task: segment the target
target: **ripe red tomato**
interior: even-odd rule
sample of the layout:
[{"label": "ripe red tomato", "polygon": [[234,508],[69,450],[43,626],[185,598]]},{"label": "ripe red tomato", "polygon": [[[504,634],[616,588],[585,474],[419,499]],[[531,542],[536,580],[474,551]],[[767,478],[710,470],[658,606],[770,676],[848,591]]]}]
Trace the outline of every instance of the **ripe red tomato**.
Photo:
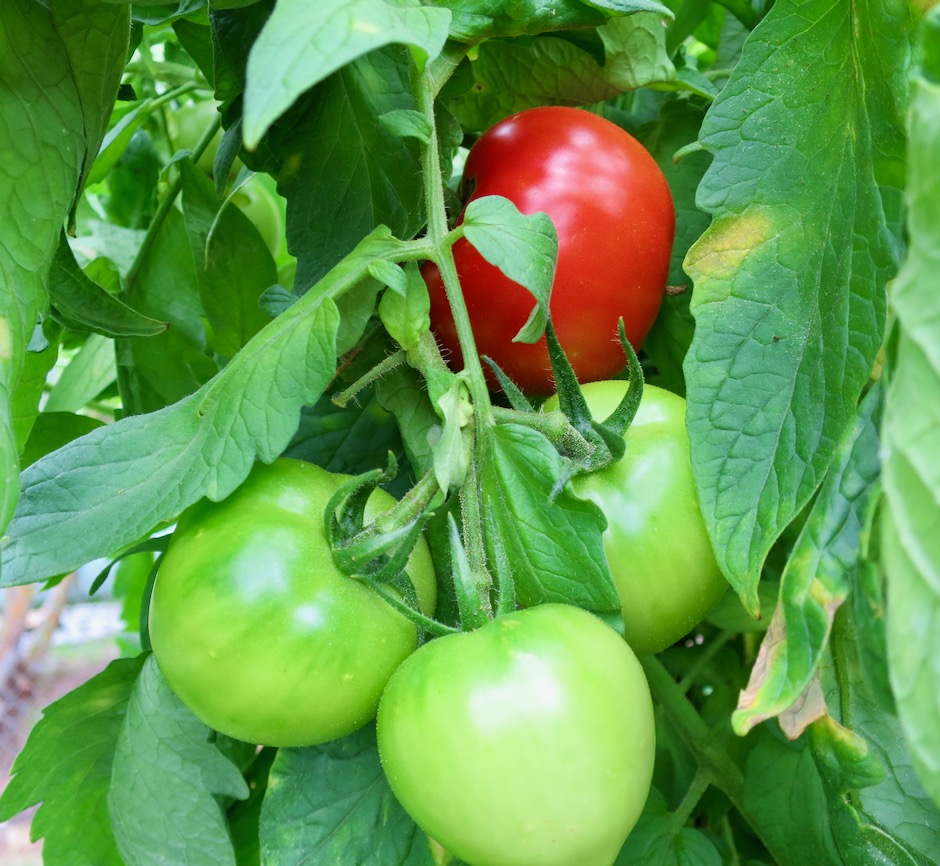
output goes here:
[{"label": "ripe red tomato", "polygon": [[[468,155],[463,180],[468,201],[488,195],[504,195],[525,215],[541,211],[550,215],[559,236],[558,264],[550,304],[554,327],[580,381],[609,379],[626,365],[617,330],[619,317],[624,317],[627,336],[636,350],[642,344],[659,310],[667,278],[675,226],[674,209],[668,184],[652,157],[633,137],[611,122],[581,109],[541,106],[515,114],[491,127],[476,143]],[[545,395],[554,391],[545,338],[533,345],[511,342],[525,324],[535,303],[531,294],[488,263],[464,238],[452,247],[479,353],[491,357],[526,392]],[[438,267],[427,262],[422,269],[431,294],[431,325],[443,347],[459,366],[461,357],[456,331]]]}]

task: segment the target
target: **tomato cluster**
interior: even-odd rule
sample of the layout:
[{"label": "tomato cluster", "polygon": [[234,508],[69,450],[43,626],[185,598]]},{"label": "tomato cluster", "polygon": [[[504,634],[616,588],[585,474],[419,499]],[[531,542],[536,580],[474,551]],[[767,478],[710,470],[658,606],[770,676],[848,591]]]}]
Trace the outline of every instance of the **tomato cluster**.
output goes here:
[{"label": "tomato cluster", "polygon": [[[391,788],[421,829],[471,866],[610,866],[644,807],[652,776],[654,731],[652,700],[638,656],[659,652],[689,632],[728,589],[713,555],[695,493],[683,398],[647,385],[621,460],[572,480],[573,493],[594,502],[605,515],[604,552],[622,604],[625,640],[600,619],[572,605],[545,604],[501,614],[475,629],[434,638],[419,648],[416,624],[363,581],[348,576],[337,566],[323,516],[347,478],[290,458],[256,466],[238,490],[221,503],[200,502],[183,514],[159,569],[150,609],[150,635],[157,662],[176,693],[207,725],[237,739],[279,747],[324,743],[352,732],[377,716],[378,751]],[[472,198],[496,193],[510,197],[523,212],[547,211],[559,232],[559,262],[550,306],[557,330],[595,420],[608,418],[629,386],[608,378],[625,364],[616,325],[623,316],[630,341],[639,346],[657,313],[667,273],[673,230],[672,203],[662,174],[639,144],[612,124],[584,111],[543,108],[515,115],[484,134],[469,156],[465,181]],[[551,390],[551,373],[545,346],[511,343],[534,302],[461,239],[453,250],[478,346],[530,393]],[[419,537],[405,568],[422,614],[434,615],[438,582],[427,544]],[[456,355],[460,351],[436,266],[424,266],[438,339]],[[368,501],[366,521],[391,509],[394,499],[377,489]],[[553,396],[542,411],[558,408]]]}]

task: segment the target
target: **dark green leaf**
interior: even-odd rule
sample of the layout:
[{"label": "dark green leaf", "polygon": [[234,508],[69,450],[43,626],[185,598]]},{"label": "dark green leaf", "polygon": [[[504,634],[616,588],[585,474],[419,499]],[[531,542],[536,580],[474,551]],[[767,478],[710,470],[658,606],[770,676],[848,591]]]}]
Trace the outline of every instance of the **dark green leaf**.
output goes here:
[{"label": "dark green leaf", "polygon": [[216,377],[191,396],[151,416],[129,416],[83,437],[44,458],[24,473],[21,506],[3,547],[3,586],[31,582],[58,575],[137,540],[202,497],[222,500],[246,478],[256,456],[268,463],[278,457],[296,432],[301,406],[314,403],[324,391],[335,370],[334,340],[339,323],[334,298],[358,282],[373,257],[394,255],[400,245],[385,232],[377,231],[331,273],[316,292],[311,292],[259,332]]},{"label": "dark green leaf", "polygon": [[252,48],[248,66],[243,134],[248,147],[254,148],[272,123],[292,105],[301,94],[360,56],[391,43],[403,43],[411,47],[420,65],[440,52],[446,38],[449,13],[444,10],[419,6],[392,5],[384,0],[320,0],[313,6],[305,0],[280,0]]},{"label": "dark green leaf", "polygon": [[107,802],[115,750],[135,681],[142,667],[144,658],[113,661],[105,670],[74,691],[47,707],[13,768],[13,778],[0,799],[0,822],[31,806],[42,803],[33,820],[32,834],[35,839],[44,838],[44,862],[72,866],[123,866],[107,814]]},{"label": "dark green leaf", "polygon": [[756,588],[764,558],[781,532],[804,507],[821,482],[839,438],[851,418],[884,336],[886,285],[897,264],[897,190],[903,181],[902,107],[906,104],[905,66],[909,53],[910,14],[906,2],[866,0],[850,8],[820,0],[778,0],[747,42],[740,62],[707,116],[700,141],[715,157],[699,188],[698,201],[715,219],[689,253],[685,264],[695,283],[692,305],[697,330],[686,362],[688,421],[701,504],[721,567],[748,607],[757,608]]},{"label": "dark green leaf", "polygon": [[640,819],[628,838],[614,866],[696,866],[722,866],[721,856],[706,834],[692,827],[677,827],[675,819],[668,809],[664,800],[654,790]]},{"label": "dark green leaf", "polygon": [[141,314],[107,291],[87,276],[77,264],[67,238],[63,233],[49,275],[50,301],[60,320],[73,330],[90,331],[110,338],[141,336],[153,336],[167,331],[167,323]]},{"label": "dark green leaf", "polygon": [[[17,448],[17,453],[21,453],[28,439],[38,413],[40,401],[44,392],[47,375],[56,363],[59,352],[59,334],[62,328],[49,317],[36,329],[47,341],[46,347],[40,351],[26,351],[21,376],[12,396],[11,407],[11,420]],[[20,465],[28,465],[21,454]]]},{"label": "dark green leaf", "polygon": [[277,283],[277,270],[266,243],[253,223],[235,204],[228,202],[220,212],[212,181],[189,159],[180,162],[183,184],[183,206],[185,223],[195,264],[201,303],[212,330],[212,349],[224,358],[232,358],[269,320],[259,304],[259,298],[268,288]]},{"label": "dark green leaf", "polygon": [[29,437],[20,457],[23,467],[30,466],[42,457],[73,440],[101,426],[103,422],[93,417],[64,412],[52,412],[44,411],[37,416]]},{"label": "dark green leaf", "polygon": [[434,862],[425,836],[403,810],[391,792],[379,762],[374,726],[370,725],[349,736],[319,747],[280,750],[272,768],[261,816],[261,843],[262,859],[266,866],[299,866],[312,863],[357,864],[361,866],[433,866]]},{"label": "dark green leaf", "polygon": [[422,335],[428,331],[430,326],[430,301],[426,283],[421,276],[416,263],[408,263],[403,270],[404,284],[404,292],[400,293],[393,290],[386,290],[383,294],[378,310],[382,322],[389,334],[404,350],[414,349],[418,344]]},{"label": "dark green leaf", "polygon": [[209,729],[177,698],[161,674],[154,657],[148,657],[132,692],[115,750],[108,804],[117,845],[128,866],[160,866],[171,862],[190,866],[235,866],[235,856],[225,817],[217,797],[247,798],[248,788],[241,774],[208,737]]},{"label": "dark green leaf", "polygon": [[620,601],[608,569],[601,539],[606,522],[600,510],[592,503],[576,498],[567,487],[551,502],[553,488],[563,469],[558,453],[540,433],[514,423],[496,427],[486,445],[486,458],[481,467],[483,498],[494,531],[500,534],[513,570],[513,576],[520,602],[528,606],[545,602],[561,602],[599,611],[620,610]]},{"label": "dark green leaf", "polygon": [[182,214],[173,207],[168,212],[143,260],[136,280],[128,286],[125,295],[127,302],[140,312],[169,323],[170,328],[156,336],[126,338],[117,342],[117,359],[119,380],[125,411],[132,415],[151,412],[172,404],[195,392],[217,372],[218,366],[208,354],[207,337],[194,262]]}]

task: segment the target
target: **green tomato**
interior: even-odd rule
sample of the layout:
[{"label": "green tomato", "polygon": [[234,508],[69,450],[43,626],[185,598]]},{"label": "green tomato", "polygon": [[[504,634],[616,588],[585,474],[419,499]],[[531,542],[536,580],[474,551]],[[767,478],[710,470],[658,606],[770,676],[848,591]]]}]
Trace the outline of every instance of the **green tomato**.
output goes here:
[{"label": "green tomato", "polygon": [[[167,127],[173,147],[178,150],[194,148],[211,124],[217,121],[219,104],[213,100],[189,101],[167,113]],[[212,175],[215,158],[224,133],[219,129],[197,162],[198,167],[208,175]]]},{"label": "green tomato", "polygon": [[[182,515],[157,575],[150,611],[150,635],[155,656],[170,686],[198,717],[214,729],[240,740],[274,746],[301,746],[325,742],[351,733],[374,717],[381,693],[393,671],[416,647],[416,627],[360,581],[346,576],[335,566],[322,521],[329,498],[347,478],[297,460],[280,459],[269,465],[257,464],[245,482],[222,503],[199,502]],[[409,559],[408,572],[423,611],[433,613],[437,587],[429,552],[422,538]],[[395,499],[378,489],[370,498],[366,516],[389,509]]]},{"label": "green tomato", "polygon": [[610,866],[640,814],[650,787],[654,756],[654,724],[651,698],[642,668],[625,642],[596,616],[570,605],[546,604],[500,617],[476,631],[432,640],[405,661],[390,680],[380,703],[377,726],[380,755],[389,783],[402,805],[426,833],[471,866]]},{"label": "green tomato", "polygon": [[[729,588],[716,561],[698,502],[691,466],[690,444],[685,424],[685,399],[663,389],[646,384],[638,413],[625,435],[626,447],[624,458],[600,471],[572,479],[574,493],[599,505],[609,523],[603,539],[607,560],[621,600],[626,639],[638,655],[657,653],[689,633],[704,618]],[[604,420],[613,412],[628,389],[625,381],[600,381],[580,386],[595,420]],[[557,396],[546,402],[545,411],[558,408]]]}]

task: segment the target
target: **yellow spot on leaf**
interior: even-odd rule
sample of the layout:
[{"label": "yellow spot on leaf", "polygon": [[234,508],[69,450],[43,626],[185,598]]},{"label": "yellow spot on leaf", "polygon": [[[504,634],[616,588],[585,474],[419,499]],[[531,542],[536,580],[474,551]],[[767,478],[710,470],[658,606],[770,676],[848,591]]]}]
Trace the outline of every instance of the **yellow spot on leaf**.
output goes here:
[{"label": "yellow spot on leaf", "polygon": [[699,240],[690,248],[685,261],[685,268],[697,283],[703,279],[709,279],[725,281],[732,280],[750,253],[777,235],[779,231],[767,212],[753,210],[742,216],[717,219]]}]

